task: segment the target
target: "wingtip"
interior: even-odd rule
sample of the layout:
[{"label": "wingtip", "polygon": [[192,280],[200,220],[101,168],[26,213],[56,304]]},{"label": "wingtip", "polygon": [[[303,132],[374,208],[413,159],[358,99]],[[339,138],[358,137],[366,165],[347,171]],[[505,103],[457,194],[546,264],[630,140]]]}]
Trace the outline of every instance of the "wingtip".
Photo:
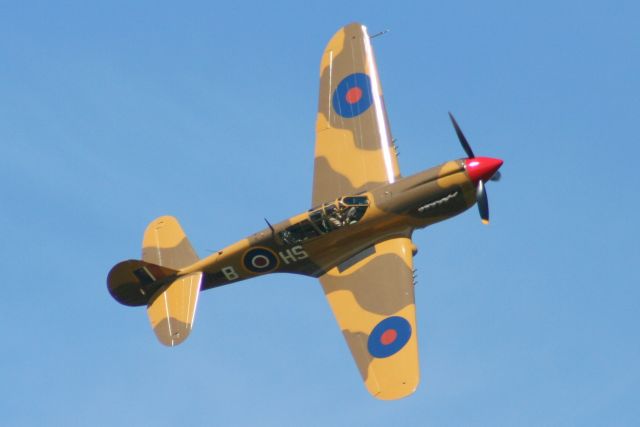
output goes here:
[{"label": "wingtip", "polygon": [[406,383],[402,383],[402,385],[382,390],[379,389],[374,391],[370,389],[369,391],[372,396],[376,399],[386,401],[403,399],[414,394],[418,387],[419,383],[419,379],[415,379],[417,380]]}]

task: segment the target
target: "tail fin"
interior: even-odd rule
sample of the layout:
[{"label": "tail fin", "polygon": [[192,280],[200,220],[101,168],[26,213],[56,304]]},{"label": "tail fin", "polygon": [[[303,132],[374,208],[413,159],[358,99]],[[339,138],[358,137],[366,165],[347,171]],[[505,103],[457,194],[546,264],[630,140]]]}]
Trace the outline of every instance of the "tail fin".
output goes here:
[{"label": "tail fin", "polygon": [[201,271],[178,277],[179,270],[199,260],[178,222],[174,217],[164,216],[152,221],[145,231],[143,241],[142,261],[130,260],[122,262],[113,267],[108,276],[108,287],[111,294],[119,303],[132,306],[147,305],[147,312],[153,329],[159,341],[164,345],[173,346],[180,344],[188,337],[193,325],[196,307],[203,276]]},{"label": "tail fin", "polygon": [[154,264],[138,260],[127,260],[119,263],[112,268],[108,275],[108,289],[113,298],[122,304],[129,306],[140,306],[148,304],[161,287],[174,280],[178,271]]}]

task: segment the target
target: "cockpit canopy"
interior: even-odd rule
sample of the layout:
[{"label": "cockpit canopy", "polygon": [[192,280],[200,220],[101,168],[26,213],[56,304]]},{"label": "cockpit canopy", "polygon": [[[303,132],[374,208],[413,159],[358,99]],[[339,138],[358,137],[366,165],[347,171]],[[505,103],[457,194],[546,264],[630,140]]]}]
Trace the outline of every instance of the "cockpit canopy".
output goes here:
[{"label": "cockpit canopy", "polygon": [[338,199],[331,203],[325,203],[320,208],[310,211],[308,218],[290,226],[283,231],[279,233],[282,240],[287,244],[293,245],[350,225],[356,224],[364,215],[369,206],[369,201],[367,196],[347,196]]}]

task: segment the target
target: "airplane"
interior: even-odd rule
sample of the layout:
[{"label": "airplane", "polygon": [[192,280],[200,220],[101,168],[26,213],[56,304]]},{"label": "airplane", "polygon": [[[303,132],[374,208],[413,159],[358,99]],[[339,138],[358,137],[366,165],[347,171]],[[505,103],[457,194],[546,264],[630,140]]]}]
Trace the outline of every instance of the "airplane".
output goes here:
[{"label": "airplane", "polygon": [[354,22],[337,31],[326,46],[321,60],[319,101],[316,125],[315,159],[311,208],[249,236],[202,259],[198,257],[177,220],[170,216],[159,217],[150,223],[143,234],[142,260],[126,260],[115,265],[108,274],[108,290],[115,300],[127,306],[145,306],[153,329],[159,341],[168,347],[183,343],[192,330],[199,292],[270,273],[293,273],[318,278],[368,391],[377,399],[392,400],[408,396],[416,390],[420,378],[415,310],[413,257],[418,251],[412,240],[413,231],[455,216],[477,204],[483,222],[487,223],[490,217],[485,182],[499,178],[500,159],[475,156],[465,136],[453,116],[448,114],[467,157],[446,162],[408,177],[401,177],[396,153],[387,118],[382,91],[370,37],[365,26]]}]

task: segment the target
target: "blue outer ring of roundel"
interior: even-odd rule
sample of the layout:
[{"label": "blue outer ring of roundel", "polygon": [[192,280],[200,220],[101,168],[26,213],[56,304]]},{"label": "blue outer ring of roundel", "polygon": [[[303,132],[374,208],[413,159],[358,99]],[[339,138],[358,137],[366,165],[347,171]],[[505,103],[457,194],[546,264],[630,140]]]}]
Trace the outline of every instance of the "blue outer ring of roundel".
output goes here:
[{"label": "blue outer ring of roundel", "polygon": [[[265,273],[276,269],[279,263],[277,256],[270,250],[266,248],[258,247],[259,248],[254,248],[246,252],[243,258],[244,267],[249,271],[256,273]],[[254,260],[257,256],[262,260],[266,259],[266,263],[263,265],[257,264]]]},{"label": "blue outer ring of roundel", "polygon": [[[383,320],[375,326],[370,335],[368,341],[368,350],[371,355],[377,358],[385,358],[393,355],[402,349],[410,339],[412,333],[412,329],[410,324],[404,317],[394,316]],[[396,338],[391,342],[385,345],[381,341],[382,335],[389,330],[395,330],[396,334]]]},{"label": "blue outer ring of roundel", "polygon": [[[362,73],[355,73],[347,76],[340,82],[334,92],[332,99],[333,109],[341,116],[347,118],[353,118],[363,113],[371,106],[373,99],[371,88],[371,81],[369,75]],[[358,87],[363,92],[358,102],[352,103],[347,101],[347,95],[350,89]]]}]

